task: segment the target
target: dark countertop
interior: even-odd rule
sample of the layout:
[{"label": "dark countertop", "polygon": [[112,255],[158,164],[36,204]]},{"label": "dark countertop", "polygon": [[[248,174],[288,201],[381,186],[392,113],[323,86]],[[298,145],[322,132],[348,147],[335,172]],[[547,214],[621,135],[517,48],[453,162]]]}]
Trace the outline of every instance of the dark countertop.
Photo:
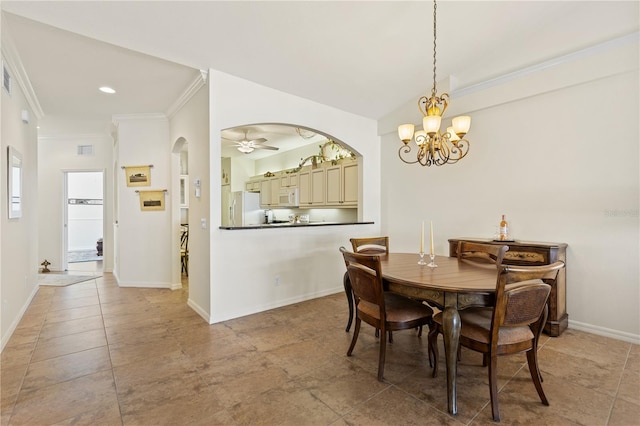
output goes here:
[{"label": "dark countertop", "polygon": [[374,224],[374,222],[321,222],[299,223],[279,222],[281,223],[263,224],[243,226],[238,227],[236,226],[220,226],[219,229],[230,230],[264,229],[285,228],[328,226],[356,225]]}]

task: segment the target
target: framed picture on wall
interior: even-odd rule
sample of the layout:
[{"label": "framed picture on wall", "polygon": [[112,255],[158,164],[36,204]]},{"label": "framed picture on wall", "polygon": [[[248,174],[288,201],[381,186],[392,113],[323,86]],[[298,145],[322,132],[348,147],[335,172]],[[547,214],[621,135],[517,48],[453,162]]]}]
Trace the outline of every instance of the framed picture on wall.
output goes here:
[{"label": "framed picture on wall", "polygon": [[150,166],[125,166],[126,181],[128,187],[132,187],[151,186]]},{"label": "framed picture on wall", "polygon": [[165,190],[142,190],[138,191],[140,200],[140,207],[142,211],[158,211],[165,210]]}]

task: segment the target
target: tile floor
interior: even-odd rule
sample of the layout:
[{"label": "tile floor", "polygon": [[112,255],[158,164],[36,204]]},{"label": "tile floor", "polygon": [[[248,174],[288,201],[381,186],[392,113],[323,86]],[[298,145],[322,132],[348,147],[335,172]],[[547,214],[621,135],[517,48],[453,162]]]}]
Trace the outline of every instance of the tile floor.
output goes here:
[{"label": "tile floor", "polygon": [[[376,381],[377,343],[372,329],[364,326],[352,358],[345,355],[352,334],[344,332],[347,308],[343,293],[209,326],[186,305],[187,290],[119,288],[109,273],[102,278],[61,288],[41,287],[2,354],[1,377],[1,425],[408,425],[413,424],[432,425],[492,424],[486,372],[478,355],[464,349],[459,367],[458,416],[447,415],[444,372],[431,379],[427,358],[426,338],[418,338],[413,331],[394,333],[394,343],[388,347],[384,384]],[[603,425],[640,425],[640,346],[572,330],[557,338],[543,337],[539,357],[550,407],[543,407],[530,380],[523,355],[499,360],[501,424]]]}]

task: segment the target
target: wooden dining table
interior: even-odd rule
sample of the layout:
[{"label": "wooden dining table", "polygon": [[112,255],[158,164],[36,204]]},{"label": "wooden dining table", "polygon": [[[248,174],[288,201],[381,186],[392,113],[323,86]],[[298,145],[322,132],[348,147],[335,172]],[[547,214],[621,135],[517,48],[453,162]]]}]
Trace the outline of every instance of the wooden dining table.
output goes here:
[{"label": "wooden dining table", "polygon": [[457,414],[457,391],[456,387],[457,365],[457,355],[461,325],[458,311],[471,306],[488,306],[493,302],[497,277],[497,269],[495,264],[482,264],[458,259],[454,257],[435,256],[436,268],[418,264],[419,255],[410,253],[380,254],[382,274],[387,290],[402,294],[416,299],[426,301],[442,310],[442,316],[446,362],[448,410],[453,415]]}]

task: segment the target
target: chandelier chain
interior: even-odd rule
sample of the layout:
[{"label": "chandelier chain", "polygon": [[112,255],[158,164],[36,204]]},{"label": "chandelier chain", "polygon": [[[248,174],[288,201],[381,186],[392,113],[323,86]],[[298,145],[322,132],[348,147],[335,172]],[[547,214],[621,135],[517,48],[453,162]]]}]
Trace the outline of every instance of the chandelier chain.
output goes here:
[{"label": "chandelier chain", "polygon": [[436,84],[436,33],[436,13],[437,5],[434,0],[433,21],[433,78],[432,97],[437,97]]}]

